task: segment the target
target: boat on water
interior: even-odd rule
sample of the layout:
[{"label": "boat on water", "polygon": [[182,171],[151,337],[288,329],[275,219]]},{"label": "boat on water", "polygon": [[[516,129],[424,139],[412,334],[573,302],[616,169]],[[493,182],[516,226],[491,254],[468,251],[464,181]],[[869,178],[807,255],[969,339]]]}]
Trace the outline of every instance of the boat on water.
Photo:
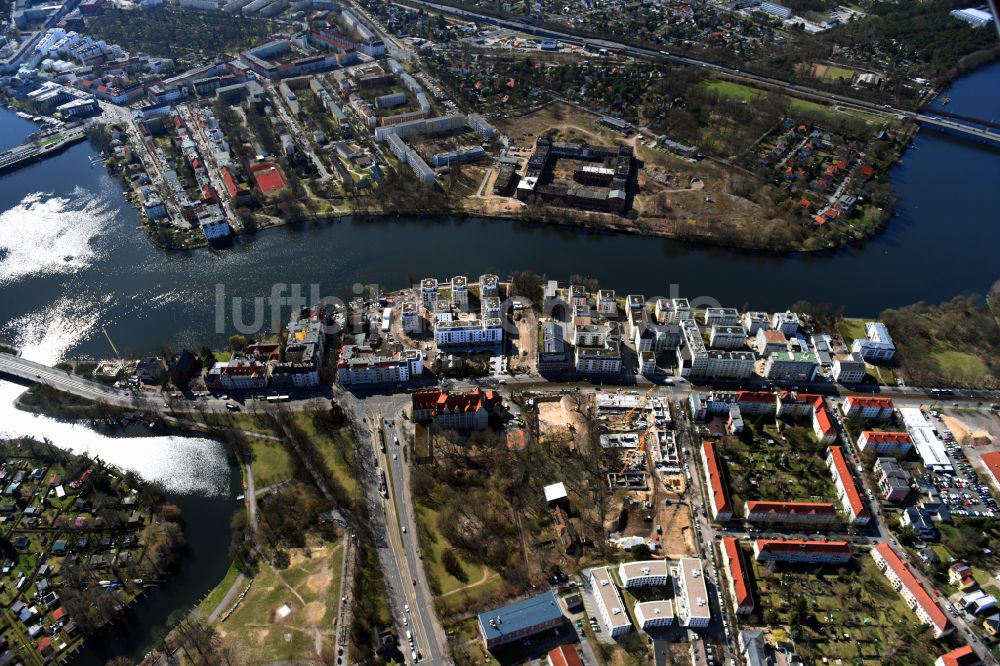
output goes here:
[{"label": "boat on water", "polygon": [[19,118],[26,119],[31,119],[32,117],[31,115],[26,113],[22,111],[19,111],[15,113]]}]

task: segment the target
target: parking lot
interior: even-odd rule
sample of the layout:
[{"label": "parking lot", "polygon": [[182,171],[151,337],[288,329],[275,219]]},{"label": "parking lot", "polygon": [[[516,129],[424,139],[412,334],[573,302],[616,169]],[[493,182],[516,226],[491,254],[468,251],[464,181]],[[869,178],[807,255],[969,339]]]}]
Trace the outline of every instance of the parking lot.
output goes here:
[{"label": "parking lot", "polygon": [[952,432],[946,427],[936,411],[926,412],[929,421],[937,428],[942,441],[946,444],[948,456],[954,467],[954,473],[926,473],[921,477],[920,482],[931,484],[937,489],[942,502],[949,506],[953,515],[984,517],[994,517],[997,513],[997,504],[991,493],[987,483],[982,480],[960,444],[956,442]]}]

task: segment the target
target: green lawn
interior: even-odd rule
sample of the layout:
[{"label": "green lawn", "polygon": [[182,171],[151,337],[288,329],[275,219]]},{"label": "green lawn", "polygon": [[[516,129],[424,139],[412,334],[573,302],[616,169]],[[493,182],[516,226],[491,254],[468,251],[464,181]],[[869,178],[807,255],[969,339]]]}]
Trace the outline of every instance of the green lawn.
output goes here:
[{"label": "green lawn", "polygon": [[972,383],[981,380],[990,372],[981,359],[972,353],[953,350],[934,351],[930,356],[938,368],[938,372],[944,376],[956,378],[963,381]]},{"label": "green lawn", "polygon": [[755,100],[763,95],[763,91],[741,84],[729,81],[714,79],[707,79],[699,84],[704,88],[723,96],[739,99],[748,102]]},{"label": "green lawn", "polygon": [[204,616],[209,616],[223,599],[235,580],[239,574],[239,572],[234,562],[230,567],[223,579],[205,598],[199,605],[199,609]]},{"label": "green lawn", "polygon": [[256,488],[260,489],[291,478],[293,473],[293,468],[291,460],[285,448],[281,443],[270,440],[255,438],[250,438],[249,441],[253,457],[251,465]]},{"label": "green lawn", "polygon": [[844,79],[848,80],[852,79],[854,75],[854,71],[848,68],[836,66],[828,66],[825,77],[832,80],[839,79]]},{"label": "green lawn", "polygon": [[866,319],[844,318],[837,322],[837,330],[848,345],[856,338],[866,338],[865,327]]}]

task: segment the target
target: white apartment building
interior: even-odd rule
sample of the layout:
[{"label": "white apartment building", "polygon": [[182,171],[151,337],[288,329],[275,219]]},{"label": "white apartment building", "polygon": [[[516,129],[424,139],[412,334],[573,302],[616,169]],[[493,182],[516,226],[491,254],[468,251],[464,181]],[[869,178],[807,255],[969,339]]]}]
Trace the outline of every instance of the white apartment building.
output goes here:
[{"label": "white apartment building", "polygon": [[655,600],[657,601],[637,602],[634,606],[634,614],[641,629],[647,631],[653,628],[671,626],[674,621],[674,615],[673,602],[670,600]]},{"label": "white apartment building", "polygon": [[612,578],[610,569],[606,566],[592,569],[590,573],[590,584],[600,617],[605,630],[609,636],[614,637],[630,632],[633,626],[627,614],[620,594]]},{"label": "white apartment building", "polygon": [[711,348],[730,350],[747,349],[745,329],[740,325],[733,326],[716,324],[711,327],[709,344]]},{"label": "white apartment building", "polygon": [[388,356],[375,354],[370,348],[349,345],[344,347],[338,366],[338,381],[343,385],[405,382],[423,373],[423,356],[416,350],[407,350]]},{"label": "white apartment building", "polygon": [[758,331],[762,329],[769,329],[771,324],[771,318],[767,312],[757,311],[743,313],[742,320],[743,327],[748,337],[755,336]]},{"label": "white apartment building", "polygon": [[664,324],[677,324],[685,320],[691,320],[692,316],[689,301],[681,298],[672,299],[661,298],[656,301],[654,311],[657,321]]},{"label": "white apartment building", "polygon": [[609,330],[607,325],[595,324],[577,324],[574,328],[574,336],[573,343],[578,346],[599,347],[604,346],[608,339]]},{"label": "white apartment building", "polygon": [[405,301],[401,307],[401,325],[405,333],[420,333],[422,329],[421,319],[419,315],[419,310],[415,301]]},{"label": "white apartment building", "polygon": [[485,346],[499,344],[503,338],[503,332],[501,320],[497,318],[480,319],[479,317],[469,317],[461,319],[448,321],[438,321],[435,325],[435,342],[439,347],[450,346]]},{"label": "white apartment building", "polygon": [[434,278],[426,278],[421,281],[421,299],[423,303],[428,309],[432,309],[438,298],[438,281]]},{"label": "white apartment building", "polygon": [[682,558],[672,572],[677,606],[677,616],[680,626],[694,628],[700,628],[708,626],[711,620],[711,611],[708,593],[701,559],[691,558]]},{"label": "white apartment building", "polygon": [[833,363],[833,377],[836,382],[843,384],[855,384],[863,382],[867,373],[866,365],[862,356],[860,353],[852,353],[850,358],[846,359],[836,358]]},{"label": "white apartment building", "polygon": [[597,314],[606,318],[613,318],[617,317],[617,304],[615,290],[599,290],[597,298]]},{"label": "white apartment building", "polygon": [[719,307],[708,307],[705,312],[703,322],[704,326],[709,327],[714,325],[731,326],[740,326],[742,325],[739,313],[735,308]]},{"label": "white apartment building", "polygon": [[609,341],[607,345],[602,347],[591,347],[577,346],[575,350],[575,364],[577,372],[595,374],[617,374],[621,372],[622,366],[622,360],[619,343],[615,341]]},{"label": "white apartment building", "polygon": [[669,582],[669,572],[666,560],[646,560],[642,561],[624,562],[619,565],[618,574],[624,588],[645,587],[665,587]]},{"label": "white apartment building", "polygon": [[771,328],[782,332],[787,336],[792,336],[796,334],[800,326],[800,319],[798,314],[790,311],[784,312],[775,312],[772,318]]},{"label": "white apartment building", "polygon": [[953,632],[954,627],[943,611],[892,548],[887,543],[880,543],[871,552],[873,559],[890,583],[899,593],[910,609],[914,612],[921,623],[931,626],[936,639]]},{"label": "white apartment building", "polygon": [[867,322],[865,326],[866,338],[855,339],[852,344],[851,351],[860,354],[867,361],[871,363],[889,362],[895,355],[895,345],[885,325],[881,322]]},{"label": "white apartment building", "polygon": [[500,281],[498,276],[493,274],[484,274],[479,277],[480,294],[481,298],[490,297],[499,297],[500,295],[499,289]]},{"label": "white apartment building", "polygon": [[710,350],[705,354],[703,376],[715,379],[745,379],[752,376],[756,359],[752,351],[730,351]]},{"label": "white apartment building", "polygon": [[451,299],[455,307],[462,309],[468,308],[468,281],[466,276],[456,276],[451,279]]}]

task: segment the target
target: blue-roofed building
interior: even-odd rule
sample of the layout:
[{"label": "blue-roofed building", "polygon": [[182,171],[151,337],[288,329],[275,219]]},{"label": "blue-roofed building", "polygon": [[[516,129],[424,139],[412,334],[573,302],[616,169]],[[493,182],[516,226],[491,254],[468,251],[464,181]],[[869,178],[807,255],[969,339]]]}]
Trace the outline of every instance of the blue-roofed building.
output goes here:
[{"label": "blue-roofed building", "polygon": [[538,596],[507,606],[479,614],[478,619],[480,631],[488,650],[512,642],[520,640],[558,626],[567,621],[555,594],[550,591]]}]

